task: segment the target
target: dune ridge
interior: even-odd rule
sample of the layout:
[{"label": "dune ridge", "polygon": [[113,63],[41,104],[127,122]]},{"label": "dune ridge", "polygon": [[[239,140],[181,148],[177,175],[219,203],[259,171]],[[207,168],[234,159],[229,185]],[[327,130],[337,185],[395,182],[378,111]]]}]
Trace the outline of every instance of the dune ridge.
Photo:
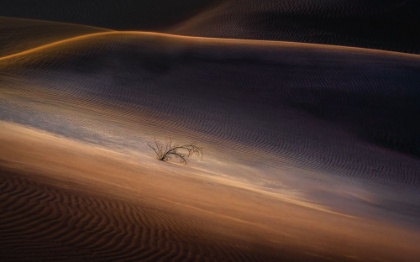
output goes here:
[{"label": "dune ridge", "polygon": [[252,0],[226,0],[214,9],[206,10],[175,28],[172,32],[180,34],[202,36],[253,39],[265,39],[312,43],[319,43],[348,46],[366,47],[378,49],[392,50],[410,53],[420,53],[416,33],[419,29],[419,22],[420,4],[415,1],[386,0],[382,1],[364,1],[342,0],[333,1],[325,0],[311,0],[303,1],[285,0],[281,1],[273,0],[264,1]]},{"label": "dune ridge", "polygon": [[158,37],[179,40],[183,40],[198,44],[203,43],[212,44],[210,43],[250,46],[254,46],[258,47],[262,46],[269,47],[283,47],[306,48],[314,49],[335,50],[342,52],[350,52],[369,53],[377,55],[394,56],[399,56],[409,58],[420,58],[420,54],[411,54],[402,52],[359,47],[344,46],[327,44],[291,42],[289,41],[269,40],[248,39],[232,38],[206,37],[202,36],[190,36],[168,33],[141,31],[114,31],[102,29],[107,32],[98,32],[80,35],[54,41],[32,48],[20,51],[13,51],[13,53],[4,55],[0,57],[0,60],[7,60],[16,57],[25,55],[60,45],[78,41],[107,35],[111,36],[125,36],[130,35],[142,37]]},{"label": "dune ridge", "polygon": [[98,32],[113,31],[107,29],[88,26],[55,22],[29,19],[6,17],[0,16],[0,56],[6,56],[40,46],[53,42],[77,36]]},{"label": "dune ridge", "polygon": [[[419,53],[419,47],[416,34],[419,29],[419,20],[420,6],[418,2],[407,0],[359,1],[349,0],[307,0],[303,1],[285,0],[268,0],[264,1],[254,0],[182,0],[174,4],[160,0],[156,1],[144,1],[140,3],[136,1],[115,2],[109,1],[74,1],[64,8],[53,1],[44,1],[36,4],[32,1],[24,0],[17,0],[6,5],[0,11],[0,15],[18,17],[22,17],[89,25],[119,30],[148,30],[198,36],[255,39],[265,39],[313,43],[319,43],[390,50],[411,53]],[[26,9],[19,8],[27,5]]]}]

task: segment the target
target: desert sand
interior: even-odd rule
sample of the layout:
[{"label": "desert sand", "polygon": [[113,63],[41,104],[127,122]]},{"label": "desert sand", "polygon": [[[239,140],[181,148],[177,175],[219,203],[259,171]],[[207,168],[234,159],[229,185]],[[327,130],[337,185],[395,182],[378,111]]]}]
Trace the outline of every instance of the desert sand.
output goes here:
[{"label": "desert sand", "polygon": [[0,138],[2,166],[1,179],[1,195],[0,236],[2,261],[26,261],[30,260],[55,261],[303,261],[413,261],[420,255],[416,244],[420,240],[418,234],[374,221],[338,214],[333,214],[280,201],[276,198],[232,185],[222,180],[188,173],[188,168],[173,169],[169,163],[157,163],[153,166],[144,166],[141,159],[135,159],[108,150],[25,127],[1,122]]},{"label": "desert sand", "polygon": [[[391,261],[419,261],[420,215],[418,117],[420,111],[418,91],[420,56],[415,54],[335,45],[245,39],[196,37],[153,32],[122,31],[23,19],[0,18],[9,22],[1,27],[0,95],[0,261]],[[163,141],[170,137],[180,143],[194,141],[204,148],[204,159],[192,159],[189,165],[157,161],[147,143],[156,139]],[[224,4],[208,11],[213,12],[232,6]]]}]

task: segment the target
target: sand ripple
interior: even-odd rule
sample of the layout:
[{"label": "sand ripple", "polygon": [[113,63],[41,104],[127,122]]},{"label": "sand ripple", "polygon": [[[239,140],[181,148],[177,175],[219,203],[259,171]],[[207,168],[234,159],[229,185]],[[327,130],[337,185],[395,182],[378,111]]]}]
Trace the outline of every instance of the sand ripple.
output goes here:
[{"label": "sand ripple", "polygon": [[[167,136],[179,132],[196,140],[206,141],[222,150],[231,150],[248,161],[259,161],[266,163],[267,155],[262,150],[276,157],[271,163],[283,163],[285,159],[296,162],[303,167],[319,170],[339,176],[357,177],[375,181],[381,184],[418,188],[420,181],[417,174],[419,163],[414,158],[420,157],[418,134],[420,130],[416,116],[420,113],[416,83],[420,82],[418,56],[371,50],[277,42],[190,38],[150,33],[101,33],[66,41],[0,59],[3,88],[25,93],[30,97],[39,92],[48,92],[50,101],[59,104],[80,107],[91,105],[101,105],[101,110],[94,113],[93,119],[98,116],[116,121],[123,119],[141,126],[143,131]],[[56,115],[61,121],[50,120],[52,112],[45,113],[32,122],[74,137],[77,127],[88,125],[91,120],[79,119],[79,124],[66,122],[66,116]],[[25,105],[15,104],[23,110],[8,111],[5,105],[4,116],[26,124],[28,116],[17,115],[31,112],[30,106],[25,112]],[[67,128],[59,128],[59,122]]]},{"label": "sand ripple", "polygon": [[31,261],[35,258],[40,261],[261,261],[276,261],[276,257],[257,251],[253,253],[251,244],[244,241],[238,241],[230,243],[228,238],[221,238],[208,232],[219,227],[217,223],[213,223],[173,214],[150,207],[133,204],[129,202],[105,198],[55,187],[25,179],[12,173],[2,172],[0,183],[0,205],[2,211],[0,215],[0,247],[2,261]]}]

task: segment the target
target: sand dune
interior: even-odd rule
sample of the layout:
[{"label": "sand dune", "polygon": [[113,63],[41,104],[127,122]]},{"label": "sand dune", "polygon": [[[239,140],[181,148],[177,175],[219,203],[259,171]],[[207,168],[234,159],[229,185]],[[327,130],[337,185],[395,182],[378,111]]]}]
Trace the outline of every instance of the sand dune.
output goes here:
[{"label": "sand dune", "polygon": [[[5,212],[0,213],[0,261],[32,261],[36,258],[45,261],[405,261],[418,261],[420,202],[419,156],[418,91],[420,55],[348,47],[275,41],[207,38],[144,32],[117,32],[66,25],[69,31],[55,24],[40,22],[41,32],[47,26],[64,32],[51,39],[32,40],[38,31],[34,29],[31,35],[16,33],[12,39],[26,39],[26,44],[9,45],[0,59],[0,206]],[[181,143],[195,141],[205,148],[205,159],[192,161],[190,166],[156,162],[146,142],[172,137]],[[345,8],[339,15],[352,16]]]},{"label": "sand dune", "polygon": [[92,33],[111,31],[111,30],[87,26],[54,22],[6,17],[0,17],[0,55],[1,57],[24,51],[30,49],[61,40]]},{"label": "sand dune", "polygon": [[288,41],[364,47],[392,50],[414,53],[419,53],[419,45],[417,39],[417,33],[419,29],[419,3],[415,1],[386,0],[382,1],[365,1],[343,0],[332,1],[326,0],[309,0],[305,1],[285,0],[280,1],[274,0],[263,1],[253,0],[226,0],[216,8],[200,14],[185,23],[172,32],[182,34],[202,36],[254,39],[267,39]]},{"label": "sand dune", "polygon": [[[312,168],[366,177],[386,183],[402,183],[414,188],[418,187],[417,162],[389,151],[370,149],[364,146],[364,141],[415,156],[419,155],[416,139],[419,129],[415,118],[420,109],[416,103],[418,91],[412,84],[419,81],[417,56],[396,53],[328,46],[277,42],[229,40],[181,37],[154,33],[115,33],[111,32],[84,36],[59,42],[11,56],[0,58],[0,65],[7,76],[2,79],[5,90],[24,90],[30,94],[39,92],[40,88],[61,96],[63,100],[82,98],[81,104],[111,103],[136,115],[141,111],[153,114],[150,119],[160,119],[172,128],[174,124],[192,131],[243,144],[252,157],[257,157],[247,147],[263,149]],[[396,166],[388,159],[398,157],[407,164],[403,168]],[[354,153],[360,151],[361,146],[370,153],[359,157]],[[334,129],[336,134],[325,141],[324,136]],[[360,143],[349,147],[348,140],[358,139]],[[302,123],[311,128],[309,132],[302,130]],[[376,175],[374,168],[381,168],[381,176]],[[347,165],[349,160],[356,165]]]},{"label": "sand dune", "polygon": [[203,261],[257,261],[262,259],[266,261],[276,261],[275,255],[269,254],[273,250],[256,249],[256,243],[248,243],[241,238],[229,239],[229,235],[219,233],[212,236],[212,231],[227,230],[217,223],[185,215],[183,216],[137,204],[93,195],[89,192],[75,192],[24,178],[21,174],[2,172],[2,192],[1,238],[1,261],[24,261],[35,259],[45,261]]},{"label": "sand dune", "polygon": [[280,202],[270,197],[212,181],[200,176],[191,176],[187,167],[180,170],[183,174],[174,174],[174,168],[164,169],[159,165],[147,166],[148,159],[135,162],[121,154],[35,130],[1,122],[0,143],[5,151],[1,151],[2,166],[0,177],[1,181],[0,248],[2,261],[31,261],[35,258],[44,261],[250,261],[376,261],[411,261],[420,255],[416,247],[419,235],[373,221],[330,214]]},{"label": "sand dune", "polygon": [[256,39],[267,39],[297,42],[316,43],[373,48],[400,51],[410,53],[419,53],[419,46],[417,36],[419,29],[419,5],[418,1],[400,0],[365,1],[343,0],[307,0],[303,1],[287,0],[267,0],[263,1],[255,0],[184,0],[175,2],[160,0],[135,1],[131,0],[122,2],[108,1],[84,1],[78,0],[64,5],[51,0],[36,2],[28,0],[17,0],[6,4],[0,11],[0,15],[81,24],[120,30],[149,30],[199,36],[231,38]]}]

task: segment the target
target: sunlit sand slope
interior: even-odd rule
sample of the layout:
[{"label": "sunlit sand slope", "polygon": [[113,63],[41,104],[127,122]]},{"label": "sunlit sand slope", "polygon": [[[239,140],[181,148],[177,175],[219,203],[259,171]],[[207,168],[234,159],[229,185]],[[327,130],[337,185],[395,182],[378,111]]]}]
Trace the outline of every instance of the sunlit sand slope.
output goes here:
[{"label": "sunlit sand slope", "polygon": [[246,145],[241,151],[256,158],[265,158],[249,149],[263,149],[280,157],[296,161],[308,167],[372,179],[382,183],[395,183],[417,188],[420,182],[417,173],[419,163],[413,157],[420,157],[418,135],[420,131],[417,119],[420,109],[417,100],[420,94],[416,85],[420,80],[419,69],[420,58],[416,56],[370,50],[274,42],[189,38],[149,33],[103,33],[66,41],[0,59],[2,88],[4,94],[25,91],[36,95],[41,90],[47,90],[58,96],[61,102],[68,102],[78,105],[108,103],[129,111],[127,115],[138,115],[147,112],[151,121],[159,121],[164,127],[160,132],[176,126],[213,137]]},{"label": "sunlit sand slope", "polygon": [[110,31],[111,30],[80,25],[34,20],[18,18],[4,17],[0,17],[0,56],[5,56],[16,53],[61,40],[87,34]]},{"label": "sunlit sand slope", "polygon": [[227,180],[192,173],[191,168],[156,162],[151,157],[135,158],[103,148],[17,125],[0,122],[1,169],[0,174],[0,261],[409,261],[416,261],[420,254],[416,244],[420,241],[417,231],[402,230],[390,225],[366,219],[328,213],[287,203],[270,196],[226,185]]},{"label": "sunlit sand slope", "polygon": [[320,43],[351,46],[367,47],[408,52],[419,53],[418,31],[420,30],[420,5],[418,1],[389,0],[375,1],[339,0],[332,1],[328,0],[307,0],[303,1],[289,0],[226,0],[216,8],[198,15],[173,32],[177,33],[202,36],[281,40],[299,42]]},{"label": "sunlit sand slope", "polygon": [[215,176],[230,176],[262,187],[262,191],[283,192],[286,198],[305,206],[312,203],[344,213],[418,227],[420,214],[418,125],[417,116],[420,111],[418,102],[419,56],[371,50],[294,43],[193,38],[151,33],[107,32],[74,38],[0,58],[1,86],[0,115],[1,119],[34,127],[72,138],[133,154],[151,154],[146,142],[171,136],[180,142],[195,141],[205,147],[205,161],[192,163],[201,172]]}]

